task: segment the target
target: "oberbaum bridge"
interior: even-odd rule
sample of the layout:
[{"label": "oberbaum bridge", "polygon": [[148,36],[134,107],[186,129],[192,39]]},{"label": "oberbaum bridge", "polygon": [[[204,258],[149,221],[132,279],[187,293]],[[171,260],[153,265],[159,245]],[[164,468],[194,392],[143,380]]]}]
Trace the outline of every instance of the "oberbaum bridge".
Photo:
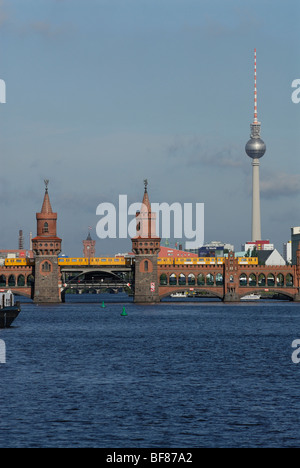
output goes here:
[{"label": "oberbaum bridge", "polygon": [[[66,291],[73,287],[79,291],[83,289],[99,291],[110,288],[116,290],[130,287],[136,303],[145,304],[157,303],[174,293],[185,291],[190,288],[196,293],[218,298],[225,302],[239,302],[243,297],[252,293],[262,293],[266,291],[293,301],[300,302],[300,242],[298,247],[296,265],[276,266],[259,265],[250,262],[242,263],[235,256],[234,252],[230,252],[222,261],[204,262],[196,258],[191,262],[186,259],[181,262],[174,259],[159,257],[161,246],[161,240],[156,234],[156,214],[152,212],[146,183],[141,211],[136,213],[136,236],[132,238],[132,254],[129,258],[99,259],[84,258],[70,259],[76,262],[64,261],[60,257],[62,240],[57,235],[57,214],[52,211],[48,190],[48,181],[45,181],[46,188],[41,212],[36,214],[37,224],[37,235],[32,241],[33,259],[6,259],[4,266],[0,266],[0,287],[10,288],[15,294],[30,297],[36,303],[58,303],[64,301]],[[246,146],[246,152],[252,161],[253,182],[252,201],[252,241],[261,239],[259,171],[260,160],[265,154],[266,146],[260,136],[261,124],[257,119],[256,48],[254,54],[254,119],[251,125],[251,137]]]},{"label": "oberbaum bridge", "polygon": [[152,212],[146,184],[141,210],[136,214],[137,235],[132,238],[132,259],[121,264],[94,264],[86,259],[77,259],[76,265],[64,265],[59,258],[62,240],[57,235],[57,214],[52,211],[47,184],[41,211],[36,214],[37,224],[37,235],[32,241],[34,259],[27,262],[6,262],[0,269],[1,287],[9,287],[15,294],[31,298],[36,303],[57,303],[65,301],[65,292],[73,286],[94,289],[110,288],[115,289],[124,288],[129,285],[133,294],[135,303],[144,304],[154,304],[176,292],[181,292],[190,288],[197,293],[218,298],[225,302],[239,302],[243,296],[253,293],[261,293],[267,291],[282,295],[291,300],[300,302],[300,243],[297,253],[297,265],[279,266],[271,266],[247,264],[241,264],[231,251],[222,263],[208,264],[191,263],[184,261],[179,264],[172,259],[162,259],[158,257],[160,250],[161,240],[156,234],[156,213]]}]

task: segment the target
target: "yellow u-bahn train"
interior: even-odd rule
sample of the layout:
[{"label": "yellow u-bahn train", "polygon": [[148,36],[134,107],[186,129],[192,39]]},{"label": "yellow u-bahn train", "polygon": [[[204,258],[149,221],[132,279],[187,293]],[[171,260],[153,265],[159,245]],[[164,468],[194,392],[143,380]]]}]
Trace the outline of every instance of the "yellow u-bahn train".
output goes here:
[{"label": "yellow u-bahn train", "polygon": [[[78,266],[132,266],[135,257],[107,257],[85,258],[80,258],[58,257],[58,263],[61,267]],[[168,257],[164,258],[158,258],[158,265],[223,265],[225,261],[225,257],[197,257],[189,258],[183,257],[179,258]],[[5,260],[5,266],[9,267],[20,266],[34,266],[34,259],[24,258],[9,258]],[[239,257],[237,262],[241,265],[258,265],[258,257]]]},{"label": "yellow u-bahn train", "polygon": [[[175,258],[169,257],[171,258],[158,258],[158,265],[223,265],[225,262],[225,257],[197,257],[187,258],[183,257],[179,258]],[[238,263],[241,265],[258,265],[258,257],[238,257]]]},{"label": "yellow u-bahn train", "polygon": [[[131,265],[132,259],[123,257],[112,257],[90,258],[80,258],[58,257],[58,264],[61,266],[89,266],[87,265],[96,266],[100,266],[104,265],[109,266],[117,265],[124,266]],[[7,258],[4,263],[6,267],[21,266],[33,266],[35,262],[34,259],[24,258]]]},{"label": "yellow u-bahn train", "polygon": [[34,259],[30,258],[7,258],[4,263],[6,267],[21,266],[33,266],[35,262]]},{"label": "yellow u-bahn train", "polygon": [[62,257],[58,259],[58,264],[61,266],[131,266],[131,259],[123,257],[103,257],[97,258],[99,257],[91,258],[72,258]]}]

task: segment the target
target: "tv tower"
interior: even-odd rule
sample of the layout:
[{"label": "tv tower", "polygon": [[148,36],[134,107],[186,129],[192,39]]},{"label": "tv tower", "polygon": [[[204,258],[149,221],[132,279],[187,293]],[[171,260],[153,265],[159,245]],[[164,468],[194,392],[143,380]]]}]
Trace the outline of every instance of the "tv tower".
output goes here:
[{"label": "tv tower", "polygon": [[245,149],[248,156],[252,158],[253,176],[252,201],[252,242],[254,242],[261,239],[261,224],[260,201],[260,178],[259,174],[260,160],[264,155],[266,151],[266,146],[264,142],[260,137],[261,124],[258,120],[257,115],[257,72],[256,49],[254,50],[254,80],[255,84],[254,91],[254,120],[250,127],[251,127],[251,134],[250,139],[246,145]]}]

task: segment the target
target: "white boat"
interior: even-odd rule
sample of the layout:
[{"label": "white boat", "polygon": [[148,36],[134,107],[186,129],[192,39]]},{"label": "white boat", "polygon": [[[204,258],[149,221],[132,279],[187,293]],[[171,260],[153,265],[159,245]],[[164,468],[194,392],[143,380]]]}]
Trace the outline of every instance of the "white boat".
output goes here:
[{"label": "white boat", "polygon": [[187,294],[185,292],[179,293],[180,292],[171,294],[171,297],[174,298],[186,298],[187,296]]},{"label": "white boat", "polygon": [[252,293],[250,294],[249,294],[241,298],[241,300],[259,300],[261,299],[261,295]]},{"label": "white boat", "polygon": [[1,290],[0,293],[0,329],[9,328],[15,319],[16,319],[20,312],[20,303],[18,302],[15,303],[14,298],[12,291],[5,291]]}]

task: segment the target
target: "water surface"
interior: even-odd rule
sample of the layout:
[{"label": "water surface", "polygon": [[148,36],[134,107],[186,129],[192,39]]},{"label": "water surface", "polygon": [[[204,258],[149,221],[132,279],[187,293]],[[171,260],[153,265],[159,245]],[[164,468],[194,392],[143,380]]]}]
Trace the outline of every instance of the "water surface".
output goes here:
[{"label": "water surface", "polygon": [[[133,447],[137,448],[174,447],[298,447],[300,442],[300,400],[299,395],[300,367],[292,363],[292,341],[300,337],[300,305],[287,302],[246,303],[230,305],[217,302],[166,302],[156,306],[143,307],[135,305],[123,295],[113,296],[70,296],[67,303],[55,306],[38,306],[28,303],[22,304],[22,312],[11,329],[0,331],[0,338],[6,342],[7,363],[0,366],[0,389],[2,403],[0,409],[0,447],[99,447],[112,448]],[[120,316],[124,304],[128,313],[127,317]],[[103,298],[107,307],[101,308]]]}]

